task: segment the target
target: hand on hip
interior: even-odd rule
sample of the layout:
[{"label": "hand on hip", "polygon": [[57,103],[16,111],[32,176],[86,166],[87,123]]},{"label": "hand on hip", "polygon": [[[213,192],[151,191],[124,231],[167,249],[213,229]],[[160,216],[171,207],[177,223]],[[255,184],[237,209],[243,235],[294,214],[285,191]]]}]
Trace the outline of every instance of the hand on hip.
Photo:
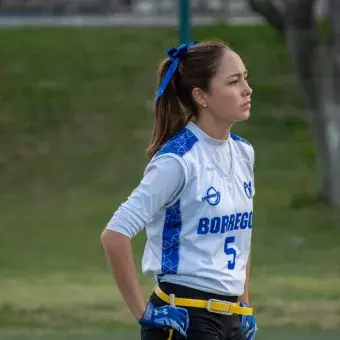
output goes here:
[{"label": "hand on hip", "polygon": [[151,328],[173,329],[185,338],[187,337],[186,333],[189,325],[189,315],[187,310],[183,308],[167,305],[160,307],[156,307],[150,302],[149,302],[143,315],[139,322],[142,327]]}]

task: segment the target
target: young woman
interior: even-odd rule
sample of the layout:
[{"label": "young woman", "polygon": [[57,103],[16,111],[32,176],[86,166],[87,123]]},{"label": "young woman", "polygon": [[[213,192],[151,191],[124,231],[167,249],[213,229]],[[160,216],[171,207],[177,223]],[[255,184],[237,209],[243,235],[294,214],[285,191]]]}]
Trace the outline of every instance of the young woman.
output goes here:
[{"label": "young woman", "polygon": [[[254,188],[253,170],[254,158],[254,148],[244,139],[232,133],[231,128],[237,122],[247,120],[249,116],[252,90],[247,82],[247,71],[240,57],[223,42],[211,40],[168,49],[168,57],[159,65],[154,125],[152,139],[147,152],[150,160],[140,184],[114,214],[101,236],[102,243],[119,289],[129,308],[142,327],[141,336],[142,340],[163,340],[185,338],[189,340],[225,340],[254,339],[257,328],[252,309],[249,305],[248,284],[249,280]],[[147,241],[142,262],[143,273],[154,276],[158,283],[147,304],[137,280],[130,239],[146,226]]]}]

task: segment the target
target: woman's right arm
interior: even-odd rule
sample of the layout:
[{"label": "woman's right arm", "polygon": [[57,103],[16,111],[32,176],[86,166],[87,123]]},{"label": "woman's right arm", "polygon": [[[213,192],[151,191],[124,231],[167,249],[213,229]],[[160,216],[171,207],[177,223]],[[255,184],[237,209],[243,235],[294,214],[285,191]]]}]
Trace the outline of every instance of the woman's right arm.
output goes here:
[{"label": "woman's right arm", "polygon": [[131,239],[149,223],[153,218],[156,212],[178,196],[185,185],[185,171],[182,163],[172,157],[163,157],[150,164],[140,184],[132,193],[126,202],[121,205],[112,218],[101,235],[101,239],[106,256],[118,288],[132,313],[138,320],[141,318],[146,307],[141,288],[138,282],[131,244]]},{"label": "woman's right arm", "polygon": [[150,301],[146,306],[141,288],[138,283],[136,271],[133,259],[133,255],[130,238],[120,233],[114,231],[106,230],[102,233],[101,238],[106,255],[119,289],[129,308],[142,327],[153,328],[172,329],[185,338],[189,323],[189,316],[188,311],[180,307],[170,306],[155,307]]},{"label": "woman's right arm", "polygon": [[101,236],[101,240],[104,248],[107,260],[109,264],[118,287],[128,307],[137,320],[140,320],[146,307],[143,294],[140,286],[138,282],[135,264],[134,265],[133,255],[130,238],[118,232],[109,230],[104,230]]}]

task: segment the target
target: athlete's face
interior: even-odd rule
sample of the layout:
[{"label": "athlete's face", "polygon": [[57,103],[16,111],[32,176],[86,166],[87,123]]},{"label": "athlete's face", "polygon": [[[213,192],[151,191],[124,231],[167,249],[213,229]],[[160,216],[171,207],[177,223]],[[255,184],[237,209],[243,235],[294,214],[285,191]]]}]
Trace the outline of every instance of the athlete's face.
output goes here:
[{"label": "athlete's face", "polygon": [[252,91],[247,80],[247,71],[239,55],[232,51],[226,51],[222,57],[218,71],[211,80],[209,92],[204,94],[206,106],[206,110],[217,120],[222,120],[232,124],[238,121],[242,121],[248,119],[250,114],[250,103]]}]

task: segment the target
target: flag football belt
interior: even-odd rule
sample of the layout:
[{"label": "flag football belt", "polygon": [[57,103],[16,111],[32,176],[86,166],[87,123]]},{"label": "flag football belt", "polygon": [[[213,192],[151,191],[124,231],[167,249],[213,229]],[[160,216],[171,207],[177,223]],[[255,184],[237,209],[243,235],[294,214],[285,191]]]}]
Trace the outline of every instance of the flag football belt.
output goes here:
[{"label": "flag football belt", "polygon": [[157,296],[162,300],[167,303],[171,305],[182,307],[204,308],[213,313],[228,315],[236,314],[247,315],[253,315],[253,308],[245,307],[241,307],[238,303],[234,303],[226,301],[215,299],[204,300],[184,298],[180,298],[176,297],[172,294],[170,296],[163,292],[157,284],[154,290]]}]

